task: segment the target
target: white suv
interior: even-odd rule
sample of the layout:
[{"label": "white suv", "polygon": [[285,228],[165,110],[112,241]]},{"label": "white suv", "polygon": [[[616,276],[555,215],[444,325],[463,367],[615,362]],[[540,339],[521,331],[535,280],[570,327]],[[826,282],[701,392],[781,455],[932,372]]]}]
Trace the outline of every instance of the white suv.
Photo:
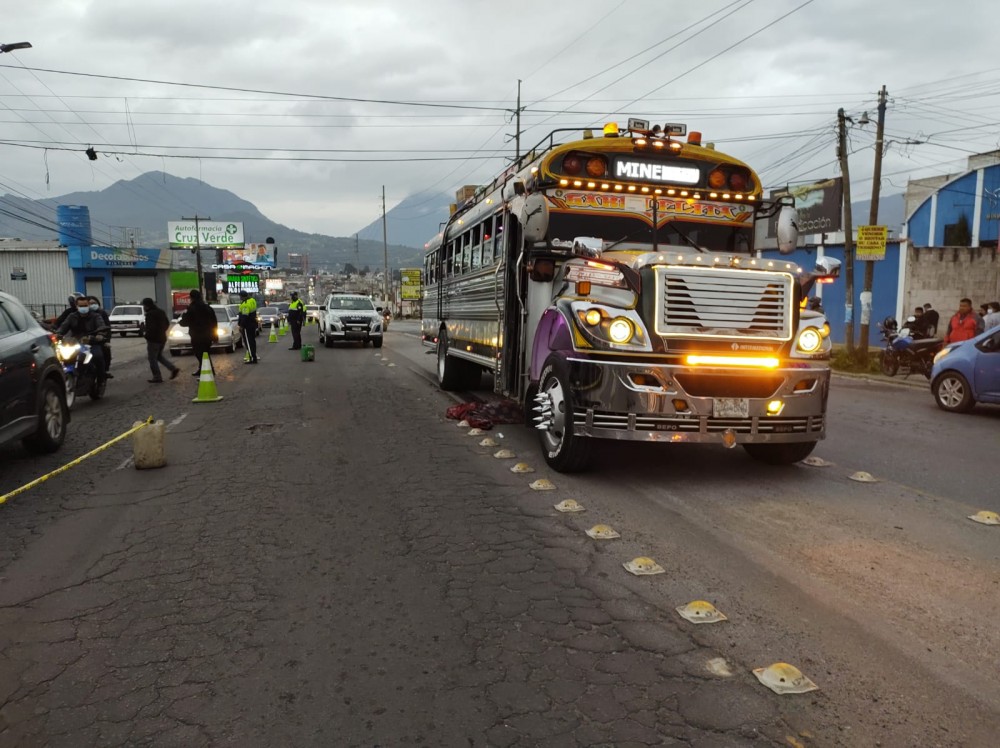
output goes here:
[{"label": "white suv", "polygon": [[370,341],[375,348],[381,348],[383,343],[383,322],[380,307],[376,308],[369,297],[356,294],[334,293],[328,296],[324,304],[320,306],[319,317],[319,341],[329,348],[336,342],[347,341],[360,341],[364,345]]}]

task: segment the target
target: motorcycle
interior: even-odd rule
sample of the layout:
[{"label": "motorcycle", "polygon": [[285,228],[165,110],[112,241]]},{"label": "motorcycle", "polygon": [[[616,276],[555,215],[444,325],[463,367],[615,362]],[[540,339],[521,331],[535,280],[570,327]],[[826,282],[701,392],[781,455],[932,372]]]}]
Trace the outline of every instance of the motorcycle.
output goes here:
[{"label": "motorcycle", "polygon": [[922,335],[912,327],[918,322],[914,316],[906,319],[906,326],[899,330],[897,321],[889,316],[878,325],[885,345],[880,357],[881,372],[887,376],[895,376],[901,367],[907,369],[907,376],[911,373],[919,373],[930,379],[934,356],[943,348],[943,340]]},{"label": "motorcycle", "polygon": [[383,331],[387,331],[389,326],[390,321],[392,317],[390,311],[384,311],[382,315],[383,319]]},{"label": "motorcycle", "polygon": [[106,378],[98,378],[93,362],[92,345],[102,345],[102,339],[98,338],[85,337],[77,341],[67,338],[58,340],[56,347],[57,356],[62,363],[66,382],[66,400],[67,408],[71,408],[78,396],[88,395],[93,400],[99,400],[104,396],[107,382]]}]

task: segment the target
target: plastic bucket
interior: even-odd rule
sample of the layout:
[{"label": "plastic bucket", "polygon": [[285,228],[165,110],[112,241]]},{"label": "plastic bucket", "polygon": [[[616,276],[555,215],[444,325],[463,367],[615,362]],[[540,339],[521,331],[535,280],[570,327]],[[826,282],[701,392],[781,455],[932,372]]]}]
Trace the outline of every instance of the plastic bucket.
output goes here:
[{"label": "plastic bucket", "polygon": [[[133,436],[133,456],[136,469],[160,468],[166,465],[165,448],[165,428],[164,421],[160,420],[152,423],[136,432]],[[139,422],[132,425],[138,426]]]},{"label": "plastic bucket", "polygon": [[304,362],[311,361],[315,361],[315,351],[314,346],[310,345],[304,345],[301,350],[301,360]]}]

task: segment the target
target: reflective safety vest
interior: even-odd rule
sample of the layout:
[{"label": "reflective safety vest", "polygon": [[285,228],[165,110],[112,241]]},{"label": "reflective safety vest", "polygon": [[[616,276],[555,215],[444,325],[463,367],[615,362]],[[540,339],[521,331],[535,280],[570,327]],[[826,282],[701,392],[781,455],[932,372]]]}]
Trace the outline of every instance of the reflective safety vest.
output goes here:
[{"label": "reflective safety vest", "polygon": [[300,299],[296,299],[290,303],[289,307],[291,310],[304,311],[305,310],[305,306],[304,302]]},{"label": "reflective safety vest", "polygon": [[245,328],[252,326],[256,315],[257,305],[256,300],[251,297],[239,304],[239,324]]}]

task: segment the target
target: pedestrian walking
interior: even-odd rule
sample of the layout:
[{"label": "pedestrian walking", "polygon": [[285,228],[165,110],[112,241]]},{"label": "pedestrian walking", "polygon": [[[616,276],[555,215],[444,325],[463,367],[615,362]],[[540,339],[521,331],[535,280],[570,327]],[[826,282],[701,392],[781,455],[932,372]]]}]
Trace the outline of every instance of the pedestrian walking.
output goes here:
[{"label": "pedestrian walking", "polygon": [[257,305],[255,299],[245,290],[240,292],[239,316],[238,321],[244,337],[244,341],[249,358],[245,363],[254,364],[258,363],[256,340],[257,326]]},{"label": "pedestrian walking", "polygon": [[288,318],[291,329],[293,340],[293,344],[288,350],[296,350],[301,349],[302,345],[301,336],[301,331],[305,318],[305,304],[299,298],[296,291],[291,294],[291,301],[288,312]]},{"label": "pedestrian walking", "polygon": [[171,373],[169,378],[174,379],[179,373],[180,369],[162,355],[166,344],[169,322],[165,312],[156,305],[153,299],[147,297],[141,301],[145,316],[145,334],[147,346],[147,354],[152,376],[148,383],[162,383],[163,379],[158,364],[163,364]]},{"label": "pedestrian walking", "polygon": [[971,299],[963,298],[960,302],[958,310],[949,322],[948,329],[944,339],[945,344],[953,343],[971,339],[982,331],[982,319],[973,310]]},{"label": "pedestrian walking", "polygon": [[218,324],[214,310],[204,300],[200,290],[194,289],[189,292],[190,303],[187,309],[178,321],[179,325],[188,328],[193,352],[196,358],[197,369],[191,376],[200,376],[203,359],[205,354],[209,354],[209,360],[214,377],[215,371],[210,355],[211,346],[216,341]]}]

